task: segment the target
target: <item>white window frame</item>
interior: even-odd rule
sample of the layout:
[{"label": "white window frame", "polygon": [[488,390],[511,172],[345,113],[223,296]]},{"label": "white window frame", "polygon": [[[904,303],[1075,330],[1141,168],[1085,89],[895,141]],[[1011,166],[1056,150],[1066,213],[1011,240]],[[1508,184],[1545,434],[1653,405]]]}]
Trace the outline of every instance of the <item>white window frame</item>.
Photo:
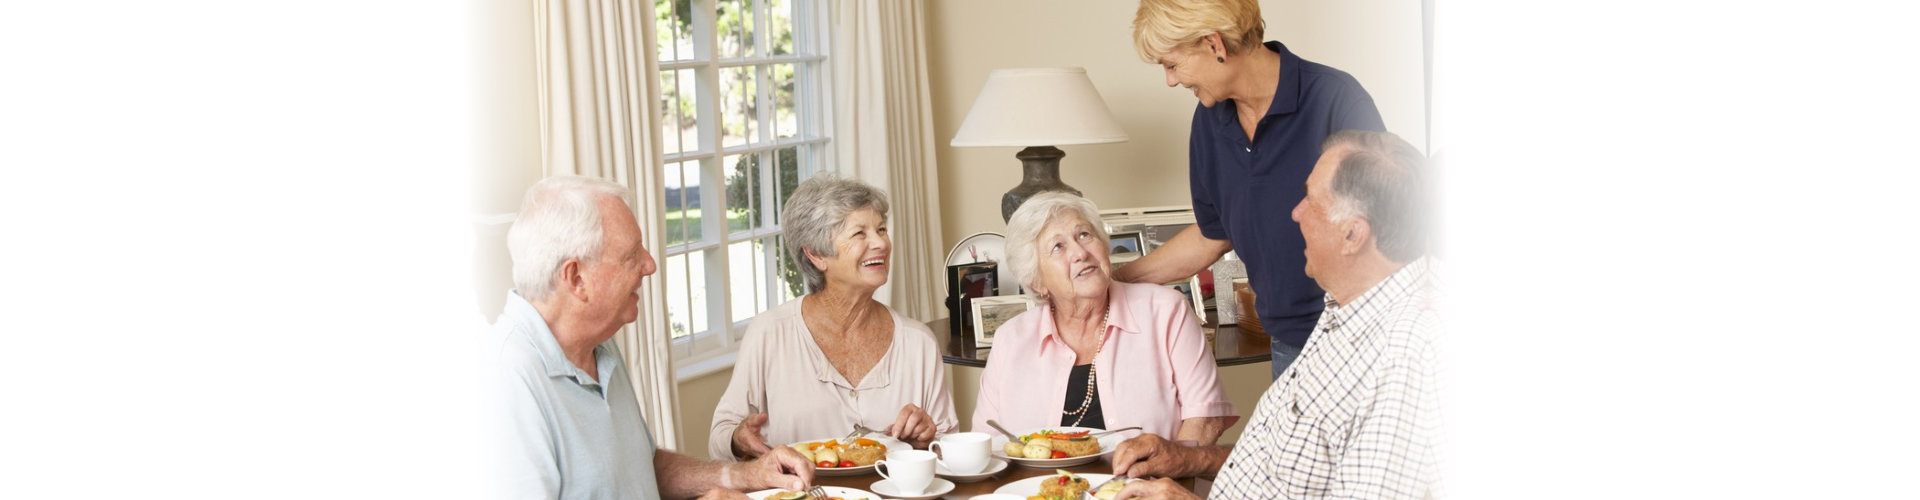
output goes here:
[{"label": "white window frame", "polygon": [[[827,0],[784,0],[793,4],[794,54],[771,55],[767,0],[753,0],[754,57],[723,59],[718,55],[719,39],[716,28],[717,0],[691,0],[693,59],[659,62],[660,72],[694,70],[697,143],[691,150],[664,155],[660,170],[686,161],[700,164],[700,205],[703,212],[711,210],[719,216],[702,216],[701,239],[668,246],[655,257],[664,265],[674,256],[704,253],[705,276],[682,276],[684,283],[667,282],[667,300],[674,300],[678,290],[692,290],[692,280],[705,280],[706,310],[690,312],[705,315],[707,328],[670,341],[676,380],[685,380],[732,368],[739,341],[750,320],[730,321],[734,313],[729,288],[732,272],[727,254],[728,244],[779,236],[783,230],[775,216],[774,188],[778,186],[777,161],[760,161],[759,178],[769,185],[758,188],[762,208],[759,228],[737,235],[729,234],[725,209],[728,205],[724,161],[728,156],[758,154],[797,146],[799,175],[802,180],[833,168],[831,69],[828,56],[830,35]],[[757,139],[746,144],[723,147],[721,99],[720,80],[723,68],[756,67]],[[794,114],[797,120],[795,136],[776,140],[774,92],[766,71],[773,64],[790,64],[795,68]],[[779,248],[760,256],[767,275],[765,307],[777,306],[785,284],[779,280]],[[678,105],[663,106],[662,123],[677,122]],[[662,196],[658,202],[664,212],[667,200]],[[667,51],[673,47],[661,46],[656,50]]]}]

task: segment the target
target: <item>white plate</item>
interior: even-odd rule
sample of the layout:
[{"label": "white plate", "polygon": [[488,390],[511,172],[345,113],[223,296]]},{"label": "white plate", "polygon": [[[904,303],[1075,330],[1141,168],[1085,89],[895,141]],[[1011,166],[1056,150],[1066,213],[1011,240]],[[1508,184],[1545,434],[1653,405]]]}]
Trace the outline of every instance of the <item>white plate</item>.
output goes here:
[{"label": "white plate", "polygon": [[973,474],[958,474],[951,471],[942,464],[936,463],[936,475],[960,482],[977,482],[988,478],[1006,469],[1009,463],[1005,460],[997,457],[990,457],[988,466],[981,472]]},{"label": "white plate", "polygon": [[[871,492],[850,488],[830,486],[820,486],[828,495],[849,500],[859,500],[864,499],[881,500],[881,496]],[[780,490],[776,489],[767,489],[746,494],[751,500],[761,500]]]},{"label": "white plate", "polygon": [[1003,235],[992,232],[981,232],[968,236],[952,249],[947,258],[947,266],[991,261],[998,263],[996,270],[1000,296],[1019,295],[1019,285],[1015,280],[1010,266],[1005,263],[1005,239]]},{"label": "white plate", "polygon": [[[1104,436],[1097,438],[1101,449],[1099,453],[1091,455],[1058,459],[1033,459],[1008,457],[1005,453],[1004,447],[1008,440],[1005,436],[994,436],[990,451],[994,457],[1007,460],[1022,466],[1037,468],[1064,468],[1089,463],[1102,456],[1113,452],[1119,443],[1132,436],[1137,435],[1138,431],[1128,431]],[[1024,436],[1046,430],[1069,432],[1087,430],[1102,433],[1102,429],[1056,426],[1030,429],[1017,432],[1017,436]]]},{"label": "white plate", "polygon": [[873,483],[870,487],[874,492],[891,499],[910,500],[923,500],[938,497],[952,491],[955,487],[955,483],[935,477],[932,481],[925,492],[920,494],[911,494],[898,491],[889,480],[884,480]]},{"label": "white plate", "polygon": [[[1042,481],[1057,479],[1058,474],[1049,474],[1049,475],[1033,477],[1009,483],[993,491],[996,494],[1010,494],[1025,497],[1035,496],[1039,494]],[[1075,474],[1088,481],[1090,486],[1097,485],[1113,477],[1111,474]]]},{"label": "white plate", "polygon": [[[861,475],[874,473],[874,465],[847,468],[824,468],[816,467],[815,472],[816,476],[828,476],[832,477]],[[911,449],[910,445],[887,436],[877,435],[864,436],[886,446],[889,452],[907,449]],[[836,440],[841,436],[823,438],[798,441],[805,443]]]}]

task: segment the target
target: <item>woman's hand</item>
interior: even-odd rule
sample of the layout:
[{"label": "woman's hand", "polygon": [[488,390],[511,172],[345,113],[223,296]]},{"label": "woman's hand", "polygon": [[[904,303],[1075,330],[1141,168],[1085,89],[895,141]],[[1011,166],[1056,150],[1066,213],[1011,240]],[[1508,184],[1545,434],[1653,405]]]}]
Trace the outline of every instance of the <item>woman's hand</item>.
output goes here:
[{"label": "woman's hand", "polygon": [[916,449],[926,449],[933,439],[937,430],[932,417],[925,411],[916,405],[908,404],[902,408],[895,422],[887,428],[886,434],[894,438],[906,442]]},{"label": "woman's hand", "polygon": [[739,458],[752,458],[761,456],[771,451],[761,430],[768,421],[768,413],[753,413],[743,420],[733,433],[732,440],[733,453]]}]

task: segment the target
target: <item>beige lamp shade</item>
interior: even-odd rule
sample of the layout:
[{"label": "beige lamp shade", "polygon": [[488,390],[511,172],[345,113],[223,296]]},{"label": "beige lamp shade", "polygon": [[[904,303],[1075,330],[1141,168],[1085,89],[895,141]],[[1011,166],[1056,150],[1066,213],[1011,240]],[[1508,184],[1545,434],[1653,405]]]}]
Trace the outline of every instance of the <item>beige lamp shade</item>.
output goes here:
[{"label": "beige lamp shade", "polygon": [[1128,137],[1113,116],[1082,68],[994,69],[950,144],[955,147],[983,147],[1006,146],[1020,147],[1125,142]]}]

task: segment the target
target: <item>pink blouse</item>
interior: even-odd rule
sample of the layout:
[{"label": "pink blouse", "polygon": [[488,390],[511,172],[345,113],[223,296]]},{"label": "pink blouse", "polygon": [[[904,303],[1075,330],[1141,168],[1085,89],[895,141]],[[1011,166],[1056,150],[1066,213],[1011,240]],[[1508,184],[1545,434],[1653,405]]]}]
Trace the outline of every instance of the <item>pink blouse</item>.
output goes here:
[{"label": "pink blouse", "polygon": [[[1116,282],[1109,290],[1109,327],[1103,334],[1103,346],[1093,361],[1102,414],[1109,429],[1135,426],[1173,440],[1183,419],[1199,417],[1230,417],[1229,425],[1239,417],[1219,384],[1215,360],[1187,297],[1165,286]],[[972,421],[972,430],[988,431],[986,420],[993,419],[1011,431],[1060,426],[1069,377],[1077,354],[1059,337],[1050,305],[1043,305],[1009,320],[998,331],[981,379],[977,406]]]}]

